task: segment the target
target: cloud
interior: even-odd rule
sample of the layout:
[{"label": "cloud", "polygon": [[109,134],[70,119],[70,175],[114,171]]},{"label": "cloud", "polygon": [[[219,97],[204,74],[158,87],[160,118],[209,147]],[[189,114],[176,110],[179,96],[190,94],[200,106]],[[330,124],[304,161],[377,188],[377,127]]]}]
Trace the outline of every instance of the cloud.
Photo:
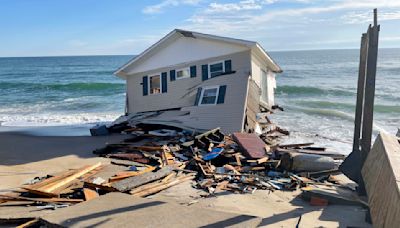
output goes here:
[{"label": "cloud", "polygon": [[[337,13],[342,14],[352,10],[363,10],[363,14],[359,17],[355,16],[348,21],[364,20],[371,17],[372,9],[377,7],[381,9],[393,9],[400,8],[400,0],[382,0],[378,2],[374,0],[331,0],[323,1],[293,0],[290,2],[300,2],[305,4],[300,6],[295,7],[291,5],[284,7],[280,7],[279,9],[268,7],[268,5],[277,3],[280,1],[273,1],[247,0],[234,3],[227,3],[223,4],[217,3],[210,3],[207,8],[197,12],[187,19],[186,29],[197,29],[201,31],[220,33],[232,32],[234,34],[251,30],[257,29],[257,31],[271,27],[290,25],[295,26],[306,22],[317,21],[335,21],[329,18],[323,19],[330,13]],[[383,14],[379,13],[379,20],[398,19],[400,12],[395,12]],[[340,23],[345,24],[349,18],[337,16],[335,14],[335,20],[338,25]],[[316,19],[309,19],[314,17]]]},{"label": "cloud", "polygon": [[210,3],[208,9],[205,11],[208,13],[219,13],[239,11],[246,10],[258,10],[263,8],[262,4],[269,3],[269,4],[273,3],[273,0],[266,2],[267,1],[251,0],[245,0],[235,3],[215,3],[217,2]]},{"label": "cloud", "polygon": [[165,8],[174,7],[181,5],[195,5],[199,4],[202,0],[164,0],[158,4],[146,6],[142,11],[142,13],[147,14],[155,14],[162,13]]},{"label": "cloud", "polygon": [[[371,23],[372,21],[372,12],[365,12],[353,11],[341,16],[341,19],[347,24],[358,24]],[[381,21],[400,20],[400,10],[397,10],[393,11],[379,12],[379,21]]]}]

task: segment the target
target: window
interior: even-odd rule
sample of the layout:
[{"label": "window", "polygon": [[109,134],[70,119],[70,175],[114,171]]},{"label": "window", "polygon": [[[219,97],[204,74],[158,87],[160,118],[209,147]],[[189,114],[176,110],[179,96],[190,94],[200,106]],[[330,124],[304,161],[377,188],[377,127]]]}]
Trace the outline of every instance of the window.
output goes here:
[{"label": "window", "polygon": [[150,94],[157,94],[161,93],[161,78],[159,74],[157,75],[150,76],[149,80],[150,82]]},{"label": "window", "polygon": [[202,91],[200,99],[200,105],[214,105],[217,103],[217,99],[219,91],[219,86],[216,86],[212,87],[205,87]]},{"label": "window", "polygon": [[179,79],[186,78],[190,77],[190,72],[189,68],[185,68],[177,70],[176,74],[176,78]]},{"label": "window", "polygon": [[225,62],[221,61],[219,62],[218,62],[210,64],[209,69],[209,74],[211,78],[219,75],[223,74],[225,70],[224,67],[225,69],[224,63]]}]

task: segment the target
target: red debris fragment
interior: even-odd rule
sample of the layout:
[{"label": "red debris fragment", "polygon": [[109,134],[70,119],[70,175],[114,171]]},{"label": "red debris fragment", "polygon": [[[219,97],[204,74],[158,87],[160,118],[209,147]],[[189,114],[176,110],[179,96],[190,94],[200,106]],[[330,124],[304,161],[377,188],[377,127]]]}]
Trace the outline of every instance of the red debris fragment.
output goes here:
[{"label": "red debris fragment", "polygon": [[240,147],[242,149],[245,156],[252,159],[257,159],[262,158],[266,156],[265,148],[265,144],[256,134],[244,133],[235,133],[232,135],[234,140]]}]

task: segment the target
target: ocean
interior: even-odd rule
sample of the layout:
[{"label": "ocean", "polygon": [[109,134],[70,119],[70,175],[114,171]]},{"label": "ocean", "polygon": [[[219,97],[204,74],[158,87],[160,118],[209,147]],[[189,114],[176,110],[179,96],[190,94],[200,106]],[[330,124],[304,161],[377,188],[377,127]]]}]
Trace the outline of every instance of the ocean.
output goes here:
[{"label": "ocean", "polygon": [[[125,97],[125,88],[124,81],[114,76],[113,72],[120,66],[128,61],[132,56],[74,56],[69,57],[32,57],[0,58],[0,129],[36,128],[46,126],[79,128],[82,134],[88,134],[88,128],[99,122],[104,123],[112,121],[124,112]],[[319,50],[315,51],[299,51],[271,52],[270,54],[285,71],[277,76],[276,102],[286,110],[270,117],[282,127],[286,128],[292,132],[291,142],[315,142],[319,145],[344,153],[349,153],[351,149],[358,70],[359,50]],[[379,130],[395,134],[400,124],[400,49],[379,49],[374,119],[375,136]]]}]

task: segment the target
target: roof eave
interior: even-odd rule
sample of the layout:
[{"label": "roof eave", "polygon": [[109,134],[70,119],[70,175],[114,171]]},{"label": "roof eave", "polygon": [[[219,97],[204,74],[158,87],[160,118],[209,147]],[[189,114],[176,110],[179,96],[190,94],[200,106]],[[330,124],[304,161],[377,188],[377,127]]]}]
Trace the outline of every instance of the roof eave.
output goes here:
[{"label": "roof eave", "polygon": [[255,46],[256,49],[270,62],[273,68],[272,71],[275,73],[281,73],[284,71],[281,68],[272,58],[264,49],[260,44],[256,43]]}]

